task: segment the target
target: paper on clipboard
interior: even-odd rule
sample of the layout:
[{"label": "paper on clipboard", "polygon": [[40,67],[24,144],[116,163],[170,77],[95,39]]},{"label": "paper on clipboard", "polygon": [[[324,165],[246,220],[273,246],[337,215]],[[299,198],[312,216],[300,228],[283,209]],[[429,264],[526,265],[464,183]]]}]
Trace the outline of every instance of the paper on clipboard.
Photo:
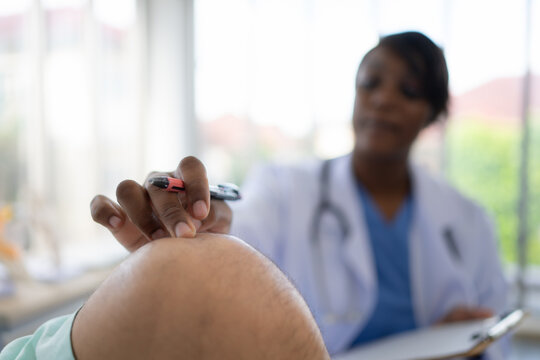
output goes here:
[{"label": "paper on clipboard", "polygon": [[478,355],[492,343],[518,325],[527,314],[522,310],[515,310],[504,316],[479,320],[439,325],[407,332],[391,336],[360,347],[345,354],[333,357],[334,360],[358,360],[362,359],[379,360],[443,359],[466,356]]}]

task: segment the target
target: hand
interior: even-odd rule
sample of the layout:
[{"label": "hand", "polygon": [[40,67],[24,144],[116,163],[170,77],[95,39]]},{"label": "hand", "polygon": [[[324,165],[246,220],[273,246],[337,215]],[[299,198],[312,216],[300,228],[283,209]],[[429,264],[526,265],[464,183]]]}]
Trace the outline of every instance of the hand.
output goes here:
[{"label": "hand", "polygon": [[[124,180],[118,185],[116,193],[118,204],[103,195],[98,195],[91,201],[91,210],[92,218],[98,223],[109,229],[118,241],[130,252],[153,240],[170,236],[177,237],[193,237],[198,232],[228,233],[232,217],[232,211],[224,201],[214,200],[210,201],[210,196],[206,171],[203,164],[196,157],[186,157],[180,163],[175,171],[170,173],[164,173],[152,172],[147,178],[143,187],[132,180]],[[169,192],[149,184],[148,179],[157,176],[168,176],[183,179],[186,191],[179,193]]]},{"label": "hand", "polygon": [[482,319],[488,318],[494,315],[490,309],[478,307],[474,308],[471,308],[463,306],[458,306],[451,310],[450,312],[437,322],[439,324],[456,322],[463,321],[471,320]]}]

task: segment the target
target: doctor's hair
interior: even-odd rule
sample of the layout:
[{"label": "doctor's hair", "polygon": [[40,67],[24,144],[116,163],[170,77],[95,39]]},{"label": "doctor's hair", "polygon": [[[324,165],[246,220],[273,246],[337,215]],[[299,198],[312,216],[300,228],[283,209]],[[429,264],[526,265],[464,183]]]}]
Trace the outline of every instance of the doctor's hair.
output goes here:
[{"label": "doctor's hair", "polygon": [[365,55],[360,64],[360,67],[370,53],[379,48],[384,48],[389,50],[404,60],[413,74],[420,80],[423,92],[423,96],[428,102],[432,108],[432,112],[426,126],[430,125],[438,119],[439,115],[447,115],[448,111],[449,95],[449,79],[447,64],[442,49],[426,36],[420,32],[408,31],[389,35],[381,37],[378,44]]}]

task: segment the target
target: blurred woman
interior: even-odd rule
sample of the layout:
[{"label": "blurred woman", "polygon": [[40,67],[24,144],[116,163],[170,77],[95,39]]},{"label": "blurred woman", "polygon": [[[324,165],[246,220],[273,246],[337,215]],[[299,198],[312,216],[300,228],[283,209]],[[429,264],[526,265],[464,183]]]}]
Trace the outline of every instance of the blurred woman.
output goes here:
[{"label": "blurred woman", "polygon": [[[183,178],[188,184],[185,196],[181,197],[160,190],[147,183],[142,187],[133,182],[122,184],[119,199],[121,207],[100,196],[93,204],[96,220],[115,232],[123,228],[125,219],[130,219],[138,230],[138,236],[146,241],[169,234],[186,235],[207,231],[228,232],[245,240],[271,259],[291,278],[308,304],[320,328],[329,352],[334,354],[382,337],[440,322],[484,318],[505,310],[507,287],[499,259],[493,225],[484,210],[443,181],[411,163],[411,149],[419,133],[446,113],[449,95],[447,66],[441,49],[422,33],[406,32],[384,37],[361,61],[356,78],[356,96],[352,115],[355,141],[351,154],[336,159],[315,161],[294,166],[265,166],[254,171],[243,186],[243,200],[230,206],[221,201],[209,201],[198,188],[207,185],[205,169],[195,158],[185,159],[171,176]],[[491,346],[485,356],[491,360],[503,355],[499,346]]]}]

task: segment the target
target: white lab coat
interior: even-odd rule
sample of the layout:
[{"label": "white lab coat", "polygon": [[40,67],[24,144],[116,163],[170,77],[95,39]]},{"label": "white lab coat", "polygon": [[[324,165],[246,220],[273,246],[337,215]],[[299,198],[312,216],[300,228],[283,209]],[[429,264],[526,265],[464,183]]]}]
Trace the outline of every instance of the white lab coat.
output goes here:
[{"label": "white lab coat", "polygon": [[[232,234],[242,238],[274,261],[289,277],[304,297],[320,328],[328,350],[332,355],[344,351],[368,320],[376,302],[377,282],[367,230],[352,171],[351,155],[332,160],[329,184],[330,199],[346,216],[350,228],[349,236],[342,240],[334,217],[326,217],[320,221],[320,246],[325,258],[321,265],[316,257],[315,246],[310,234],[315,210],[319,200],[321,161],[315,161],[296,166],[261,166],[248,178],[243,187],[243,200],[233,205]],[[417,326],[433,324],[457,305],[489,307],[496,312],[505,311],[507,286],[499,260],[493,226],[483,210],[447,184],[415,166],[411,166],[416,206],[410,236],[409,248],[412,299]],[[333,324],[326,322],[324,315],[329,312],[321,298],[325,292],[333,314],[343,314],[355,311],[358,315],[351,321],[343,321]],[[444,233],[450,229],[458,250],[459,258],[451,251]],[[315,266],[322,268],[328,288],[322,293]],[[498,346],[491,346],[488,354],[490,360],[501,359],[502,355]]]}]

